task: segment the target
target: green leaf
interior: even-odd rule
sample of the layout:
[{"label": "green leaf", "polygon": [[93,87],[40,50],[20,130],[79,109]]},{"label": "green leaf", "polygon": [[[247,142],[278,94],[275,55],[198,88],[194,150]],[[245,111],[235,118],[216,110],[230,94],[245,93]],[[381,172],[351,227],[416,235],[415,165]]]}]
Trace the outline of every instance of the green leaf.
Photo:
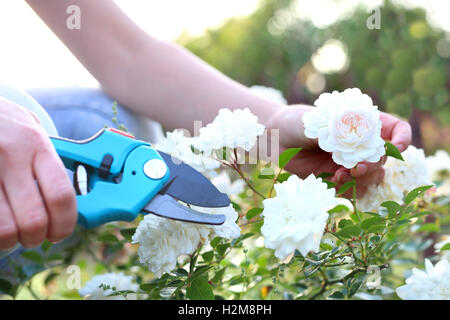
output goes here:
[{"label": "green leaf", "polygon": [[353,222],[351,220],[347,219],[343,219],[339,221],[338,226],[338,227],[342,229],[343,228],[347,227],[345,226],[349,226],[353,225]]},{"label": "green leaf", "polygon": [[136,230],[136,228],[128,228],[124,229],[120,229],[120,232],[123,237],[128,240],[131,240],[133,235],[135,234]]},{"label": "green leaf", "polygon": [[391,218],[397,215],[397,213],[401,211],[402,207],[401,205],[394,201],[386,201],[382,203],[381,202],[381,206],[386,208],[388,211],[388,216]]},{"label": "green leaf", "polygon": [[194,300],[214,300],[214,295],[213,290],[211,286],[206,279],[202,277],[198,277],[191,282],[189,287],[187,287],[186,291],[186,295],[189,299]]},{"label": "green leaf", "polygon": [[412,201],[429,189],[433,187],[433,185],[426,185],[428,186],[423,186],[416,188],[411,191],[405,196],[404,201],[406,205],[410,204]]},{"label": "green leaf", "polygon": [[383,225],[379,224],[381,225],[374,225],[368,228],[367,232],[370,233],[382,233],[384,231],[385,227],[385,225]]},{"label": "green leaf", "polygon": [[209,251],[202,254],[202,256],[203,260],[207,262],[213,261],[212,260],[214,256],[214,252],[213,251]]},{"label": "green leaf", "polygon": [[333,176],[334,174],[326,172],[324,172],[320,174],[316,177],[319,178],[325,179]]},{"label": "green leaf", "polygon": [[447,243],[441,247],[440,251],[443,251],[450,250],[450,243]]},{"label": "green leaf", "polygon": [[223,268],[216,272],[216,273],[212,279],[211,281],[214,283],[218,283],[221,282],[225,272],[226,268]]},{"label": "green leaf", "polygon": [[298,153],[303,149],[301,148],[290,148],[285,150],[280,154],[278,164],[279,168],[283,169],[290,160]]},{"label": "green leaf", "polygon": [[230,244],[228,243],[224,244],[219,244],[216,249],[218,254],[221,256],[223,256],[228,248],[229,248]]},{"label": "green leaf", "polygon": [[396,146],[389,142],[385,142],[386,156],[390,156],[400,160],[403,161],[405,161],[404,160],[400,152]]},{"label": "green leaf", "polygon": [[281,183],[287,180],[291,175],[291,174],[287,172],[283,172],[282,174],[281,172],[277,178],[277,182]]},{"label": "green leaf", "polygon": [[329,189],[334,188],[337,184],[334,182],[330,182],[332,181],[326,180],[325,179],[321,181],[326,184],[327,184],[327,188]]},{"label": "green leaf", "polygon": [[216,237],[214,238],[212,239],[214,240],[211,240],[210,244],[213,248],[217,247],[220,242],[221,242],[222,238],[220,237]]},{"label": "green leaf", "polygon": [[329,214],[331,214],[343,212],[349,211],[348,207],[344,205],[340,204],[338,205],[333,208],[329,210],[328,211]]},{"label": "green leaf", "polygon": [[338,232],[336,233],[340,236],[348,238],[359,236],[361,230],[359,226],[353,224],[345,227]]},{"label": "green leaf", "polygon": [[263,208],[256,208],[258,207],[250,209],[247,213],[246,216],[247,221],[248,220],[252,220],[251,219],[257,216],[263,212]]},{"label": "green leaf", "polygon": [[41,263],[43,262],[43,258],[41,254],[39,252],[31,250],[27,251],[25,251],[21,253],[22,256],[28,260],[29,260],[36,263]]},{"label": "green leaf", "polygon": [[52,243],[47,240],[46,240],[42,243],[41,247],[44,253],[47,253],[53,245]]},{"label": "green leaf", "polygon": [[349,181],[345,183],[339,188],[337,195],[340,195],[346,192],[346,191],[354,186],[354,181]]},{"label": "green leaf", "polygon": [[12,287],[13,287],[11,283],[8,281],[4,279],[0,279],[0,293],[6,294],[10,294]]},{"label": "green leaf", "polygon": [[119,242],[118,238],[114,235],[109,233],[105,233],[101,235],[97,238],[98,241],[106,243],[115,243]]},{"label": "green leaf", "polygon": [[371,227],[375,225],[378,225],[382,224],[384,228],[384,219],[381,217],[372,217],[374,218],[369,218],[361,222],[361,226],[364,230],[368,230]]}]

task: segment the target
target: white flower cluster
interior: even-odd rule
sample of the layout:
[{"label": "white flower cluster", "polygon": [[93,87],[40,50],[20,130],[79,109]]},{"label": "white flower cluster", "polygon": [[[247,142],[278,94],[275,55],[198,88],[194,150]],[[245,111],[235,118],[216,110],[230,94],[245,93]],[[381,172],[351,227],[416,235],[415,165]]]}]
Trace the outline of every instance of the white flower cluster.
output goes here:
[{"label": "white flower cluster", "polygon": [[185,136],[182,130],[174,130],[174,131],[166,133],[166,137],[158,143],[153,146],[158,150],[169,154],[174,157],[175,157],[196,169],[197,171],[205,173],[209,173],[220,166],[220,163],[216,160],[209,156],[204,153],[202,154],[197,154],[192,151],[191,146],[193,143],[194,138]]},{"label": "white flower cluster", "polygon": [[248,108],[232,110],[226,109],[221,109],[213,122],[200,129],[200,133],[198,137],[196,137],[193,144],[195,148],[204,152],[209,153],[215,150],[219,150],[225,147],[233,149],[236,148],[242,148],[248,151],[255,145],[258,136],[263,134],[265,127],[261,124],[259,124],[256,116],[252,114]]},{"label": "white flower cluster", "polygon": [[223,193],[227,194],[230,198],[235,196],[243,192],[244,191],[245,183],[242,179],[238,179],[232,182],[230,177],[225,170],[221,172],[210,180],[218,190]]},{"label": "white flower cluster", "polygon": [[155,274],[158,279],[164,273],[172,271],[176,266],[177,259],[182,255],[188,255],[193,253],[201,243],[206,243],[208,239],[217,236],[223,237],[229,239],[237,238],[240,234],[240,227],[234,222],[238,219],[238,215],[231,205],[229,207],[219,208],[204,208],[191,206],[192,209],[201,212],[212,214],[223,214],[227,217],[224,225],[212,226],[188,223],[162,218],[152,214],[146,215],[137,228],[135,233],[132,238],[132,243],[139,244],[138,252],[141,263],[148,265],[149,270]]},{"label": "white flower cluster", "polygon": [[327,210],[336,206],[339,202],[335,195],[335,189],[327,189],[327,185],[323,183],[321,178],[317,178],[312,174],[303,180],[294,175],[290,176],[287,181],[275,185],[276,196],[263,201],[264,209],[263,213],[264,221],[261,231],[265,239],[265,246],[275,250],[275,256],[283,260],[293,253],[297,250],[304,255],[311,251],[318,251],[328,216]]},{"label": "white flower cluster", "polygon": [[250,90],[256,94],[267,99],[282,105],[287,105],[287,102],[283,95],[283,93],[275,88],[258,85],[250,86]]},{"label": "white flower cluster", "polygon": [[[140,287],[135,283],[133,281],[133,277],[125,275],[121,272],[119,273],[107,273],[95,276],[88,281],[83,288],[79,290],[79,294],[86,299],[93,300],[123,300],[126,298],[121,295],[108,296],[115,292],[111,289],[115,287],[115,291],[137,291]],[[138,299],[136,294],[128,294],[126,299],[134,300]],[[103,284],[112,288],[110,289],[104,289],[99,286]]]},{"label": "white flower cluster", "polygon": [[369,186],[368,191],[358,202],[359,209],[363,211],[376,211],[382,202],[390,200],[401,203],[404,195],[406,193],[417,187],[432,184],[430,180],[426,164],[426,160],[424,151],[411,145],[402,154],[404,161],[389,157],[384,166],[385,172],[385,176],[383,182],[378,185],[373,185]]},{"label": "white flower cluster", "polygon": [[308,138],[317,139],[320,148],[331,153],[334,162],[347,168],[353,168],[360,161],[377,162],[385,154],[384,141],[381,137],[381,126],[380,113],[377,107],[373,105],[372,99],[368,95],[364,94],[357,88],[351,88],[342,92],[334,91],[331,93],[322,93],[314,103],[316,108],[304,115],[303,120],[305,130],[305,134]]},{"label": "white flower cluster", "polygon": [[412,271],[412,275],[406,280],[406,284],[396,289],[396,292],[399,297],[404,300],[450,300],[450,263],[446,260],[442,260],[434,266],[427,258],[425,261],[425,271],[414,268]]}]

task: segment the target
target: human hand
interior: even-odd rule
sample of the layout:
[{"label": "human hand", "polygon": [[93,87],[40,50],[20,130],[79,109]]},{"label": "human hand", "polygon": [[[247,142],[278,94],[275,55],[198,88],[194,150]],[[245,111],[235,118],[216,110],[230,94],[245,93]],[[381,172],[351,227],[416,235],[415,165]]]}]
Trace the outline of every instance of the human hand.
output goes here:
[{"label": "human hand", "polygon": [[39,124],[39,120],[30,112],[24,108],[8,100],[0,98],[0,250],[11,248],[19,241],[26,248],[36,247],[46,239],[53,242],[59,241],[71,234],[76,223],[77,215],[75,193],[63,164],[53,147],[46,133]]},{"label": "human hand", "polygon": [[[326,172],[334,175],[327,179],[337,184],[336,190],[346,182],[355,178],[356,184],[356,196],[359,198],[365,194],[369,185],[380,183],[383,179],[384,175],[384,170],[381,166],[386,162],[386,157],[382,157],[377,163],[362,162],[352,169],[347,169],[342,166],[336,164],[332,159],[331,154],[320,149],[316,139],[305,138],[303,124],[301,120],[304,113],[309,111],[311,107],[302,105],[296,105],[283,108],[273,116],[271,127],[280,129],[280,152],[288,148],[299,147],[303,147],[302,151],[293,158],[287,165],[285,169],[304,178],[312,173],[316,175]],[[381,135],[384,140],[389,141],[397,147],[401,153],[407,148],[411,141],[411,128],[409,124],[389,114],[381,112],[380,116],[382,123]],[[348,198],[352,197],[352,190],[348,190],[343,196]]]}]

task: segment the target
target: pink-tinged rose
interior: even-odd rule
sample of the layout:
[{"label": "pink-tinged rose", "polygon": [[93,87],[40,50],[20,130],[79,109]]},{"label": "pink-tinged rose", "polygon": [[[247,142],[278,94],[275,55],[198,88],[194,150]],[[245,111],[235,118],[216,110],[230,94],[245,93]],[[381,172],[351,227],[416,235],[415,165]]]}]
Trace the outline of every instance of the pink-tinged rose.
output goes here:
[{"label": "pink-tinged rose", "polygon": [[328,93],[321,94],[315,102],[316,108],[304,115],[303,120],[306,136],[313,139],[318,139],[319,148],[331,153],[334,162],[347,168],[354,168],[360,161],[377,162],[385,154],[384,141],[381,137],[381,126],[380,113],[376,105],[374,106],[370,97],[364,94],[357,88],[353,88],[340,92],[335,91]]}]

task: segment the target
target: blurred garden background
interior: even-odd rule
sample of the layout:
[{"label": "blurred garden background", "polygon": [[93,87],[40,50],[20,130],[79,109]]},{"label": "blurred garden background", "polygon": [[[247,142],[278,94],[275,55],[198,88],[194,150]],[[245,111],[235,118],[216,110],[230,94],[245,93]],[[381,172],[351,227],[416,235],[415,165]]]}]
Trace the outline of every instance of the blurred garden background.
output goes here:
[{"label": "blurred garden background", "polygon": [[[413,144],[424,149],[429,153],[435,150],[450,147],[450,113],[449,88],[450,35],[432,14],[436,8],[430,7],[432,1],[420,1],[424,6],[415,7],[413,3],[406,1],[323,1],[263,0],[255,12],[247,17],[228,20],[222,27],[211,30],[199,37],[182,36],[177,40],[190,50],[226,74],[247,85],[259,84],[281,90],[290,104],[304,103],[312,104],[320,93],[356,87],[369,94],[381,109],[408,119],[413,128]],[[440,0],[444,12],[450,12],[450,3]],[[379,28],[369,28],[376,19],[379,13]]]},{"label": "blurred garden background", "polygon": [[[312,104],[321,92],[358,87],[371,96],[381,109],[408,118],[414,129],[414,146],[423,147],[429,155],[438,149],[450,150],[450,104],[448,91],[450,84],[449,62],[450,56],[450,2],[440,0],[269,0],[223,1],[198,0],[134,1],[116,0],[117,4],[146,31],[157,37],[179,43],[226,74],[248,86],[263,85],[281,90],[290,104],[303,103]],[[0,53],[0,81],[25,88],[43,86],[96,86],[97,82],[69,52],[23,1],[3,0],[0,4],[0,36],[9,49]],[[379,24],[379,28],[367,28],[368,19]]]}]

